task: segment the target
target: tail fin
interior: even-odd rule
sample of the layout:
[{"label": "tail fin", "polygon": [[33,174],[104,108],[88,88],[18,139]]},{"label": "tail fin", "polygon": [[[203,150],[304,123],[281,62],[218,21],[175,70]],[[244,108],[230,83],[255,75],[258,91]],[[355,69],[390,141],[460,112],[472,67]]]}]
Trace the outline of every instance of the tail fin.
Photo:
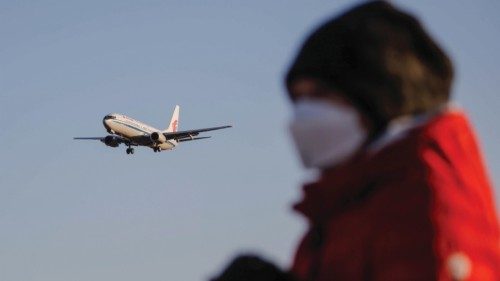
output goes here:
[{"label": "tail fin", "polygon": [[179,120],[179,112],[180,108],[179,105],[176,105],[170,122],[168,128],[163,132],[175,132],[178,130]]}]

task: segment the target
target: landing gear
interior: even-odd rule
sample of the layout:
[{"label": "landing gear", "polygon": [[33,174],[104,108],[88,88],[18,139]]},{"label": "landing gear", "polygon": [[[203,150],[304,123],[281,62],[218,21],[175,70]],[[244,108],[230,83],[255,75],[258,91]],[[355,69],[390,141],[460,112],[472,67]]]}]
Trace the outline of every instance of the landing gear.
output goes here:
[{"label": "landing gear", "polygon": [[153,148],[154,152],[161,152],[161,148],[159,147],[155,147]]},{"label": "landing gear", "polygon": [[134,148],[129,147],[129,148],[126,149],[126,153],[129,154],[134,154]]}]

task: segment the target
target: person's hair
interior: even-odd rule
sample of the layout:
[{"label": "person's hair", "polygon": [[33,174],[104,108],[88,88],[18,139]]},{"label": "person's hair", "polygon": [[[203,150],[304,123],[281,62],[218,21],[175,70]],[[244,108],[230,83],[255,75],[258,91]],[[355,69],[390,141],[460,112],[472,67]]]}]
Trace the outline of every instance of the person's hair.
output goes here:
[{"label": "person's hair", "polygon": [[452,62],[425,30],[416,18],[384,1],[374,1],[357,6],[343,14],[328,21],[311,34],[300,50],[286,77],[286,84],[290,92],[291,83],[298,78],[303,77],[318,78],[350,100],[373,121],[376,129],[380,130],[392,119],[399,116],[423,113],[440,106],[449,99],[453,72]]}]

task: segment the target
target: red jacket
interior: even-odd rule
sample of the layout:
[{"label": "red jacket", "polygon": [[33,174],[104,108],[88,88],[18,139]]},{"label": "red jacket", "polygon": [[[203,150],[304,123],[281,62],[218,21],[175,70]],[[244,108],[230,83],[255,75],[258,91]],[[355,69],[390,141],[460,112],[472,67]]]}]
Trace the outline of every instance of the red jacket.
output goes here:
[{"label": "red jacket", "polygon": [[424,125],[409,131],[405,137],[389,145],[373,155],[362,156],[341,167],[324,173],[319,181],[304,187],[304,199],[294,208],[307,217],[311,227],[300,244],[291,271],[299,281],[354,280],[500,280],[500,231],[492,196],[492,190],[475,137],[465,116],[457,112],[449,112],[436,117]]}]

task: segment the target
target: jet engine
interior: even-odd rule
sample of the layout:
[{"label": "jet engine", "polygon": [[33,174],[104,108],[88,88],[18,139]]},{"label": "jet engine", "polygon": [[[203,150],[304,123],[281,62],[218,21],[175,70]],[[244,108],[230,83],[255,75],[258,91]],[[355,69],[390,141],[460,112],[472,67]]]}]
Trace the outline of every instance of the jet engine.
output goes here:
[{"label": "jet engine", "polygon": [[120,139],[114,136],[109,135],[105,137],[103,141],[105,144],[106,145],[112,147],[118,147],[120,143]]},{"label": "jet engine", "polygon": [[151,141],[158,144],[158,143],[162,143],[166,142],[166,137],[162,134],[164,133],[158,132],[153,132],[150,136]]}]

